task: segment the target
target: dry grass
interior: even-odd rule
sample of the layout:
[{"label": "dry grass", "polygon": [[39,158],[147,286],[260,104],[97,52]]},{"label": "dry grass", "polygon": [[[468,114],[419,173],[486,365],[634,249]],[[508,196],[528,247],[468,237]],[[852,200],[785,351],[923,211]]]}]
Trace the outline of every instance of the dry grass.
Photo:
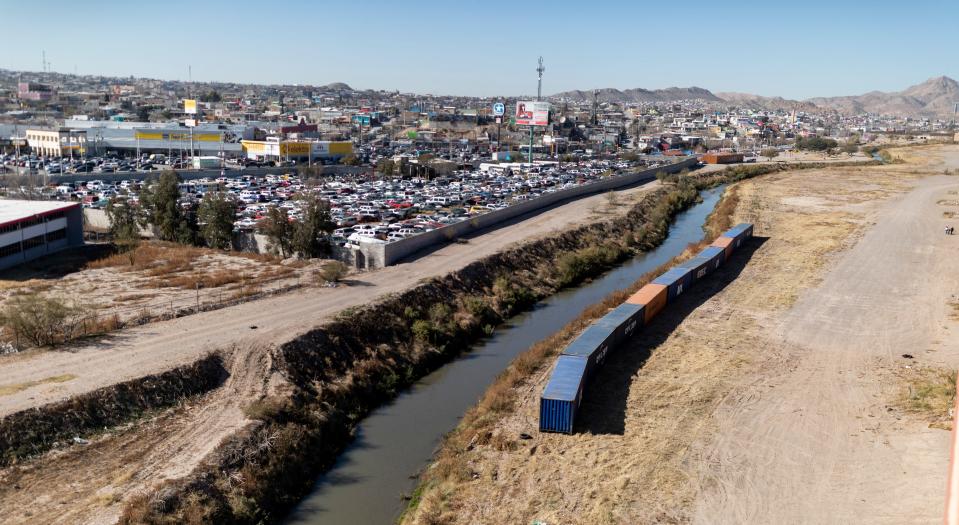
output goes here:
[{"label": "dry grass", "polygon": [[143,243],[134,249],[132,266],[130,256],[126,253],[116,253],[91,262],[86,265],[87,269],[116,268],[128,271],[151,271],[155,275],[161,275],[176,268],[186,268],[206,251],[199,248],[172,243],[155,241]]},{"label": "dry grass", "polygon": [[137,302],[154,298],[158,295],[154,293],[131,293],[129,294],[124,294],[113,297],[113,303]]},{"label": "dry grass", "polygon": [[900,393],[896,400],[897,406],[908,413],[915,415],[928,422],[929,427],[951,430],[952,426],[952,417],[951,412],[955,404],[957,381],[957,374],[956,370],[922,366],[915,366],[908,368],[902,367],[897,374],[901,382]]}]

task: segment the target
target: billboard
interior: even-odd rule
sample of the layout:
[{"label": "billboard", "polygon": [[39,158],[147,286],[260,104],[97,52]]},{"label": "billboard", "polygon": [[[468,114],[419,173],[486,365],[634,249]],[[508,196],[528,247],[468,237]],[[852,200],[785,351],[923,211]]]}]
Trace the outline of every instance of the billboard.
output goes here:
[{"label": "billboard", "polygon": [[194,99],[184,99],[184,112],[187,114],[197,114],[197,101]]},{"label": "billboard", "polygon": [[515,121],[517,125],[546,126],[548,123],[549,103],[542,101],[518,101],[516,106]]}]

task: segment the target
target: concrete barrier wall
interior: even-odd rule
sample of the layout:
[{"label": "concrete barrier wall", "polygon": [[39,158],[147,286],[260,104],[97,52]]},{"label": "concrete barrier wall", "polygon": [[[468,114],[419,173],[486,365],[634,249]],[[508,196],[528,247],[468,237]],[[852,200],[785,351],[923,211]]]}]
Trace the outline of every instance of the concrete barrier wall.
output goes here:
[{"label": "concrete barrier wall", "polygon": [[655,174],[660,172],[675,173],[695,166],[698,161],[694,157],[671,165],[652,168],[634,173],[612,177],[584,185],[543,195],[537,198],[517,204],[504,209],[494,211],[454,224],[387,244],[363,244],[360,249],[367,261],[363,266],[356,262],[359,267],[371,268],[391,265],[415,253],[438,243],[447,242],[465,234],[481,230],[520,216],[534,212],[561,202],[635,184],[655,180]]}]

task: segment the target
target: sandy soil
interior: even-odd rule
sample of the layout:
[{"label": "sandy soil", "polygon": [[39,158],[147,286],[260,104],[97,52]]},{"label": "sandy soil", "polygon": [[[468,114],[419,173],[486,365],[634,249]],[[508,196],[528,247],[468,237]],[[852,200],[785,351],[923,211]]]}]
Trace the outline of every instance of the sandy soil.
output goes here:
[{"label": "sandy soil", "polygon": [[51,453],[21,466],[0,470],[0,523],[37,524],[114,523],[122,510],[122,502],[164,480],[185,476],[225,438],[249,423],[243,414],[242,408],[276,386],[268,384],[269,354],[260,347],[238,347],[227,364],[230,375],[225,384],[209,394],[131,426],[96,438],[89,445],[77,445]]},{"label": "sandy soil", "polygon": [[[950,434],[897,404],[904,385],[896,380],[908,367],[959,365],[959,348],[952,304],[959,279],[959,240],[943,235],[945,205],[936,203],[959,194],[959,178],[931,175],[959,164],[959,148],[950,147],[912,158],[925,163],[781,173],[741,183],[737,219],[755,222],[758,239],[709,282],[693,290],[654,322],[630,347],[613,355],[586,394],[575,436],[537,433],[538,397],[550,371],[545,370],[521,387],[520,404],[496,429],[516,446],[502,451],[484,445],[460,453],[471,473],[466,482],[444,484],[426,492],[414,521],[440,516],[440,521],[462,523],[690,523],[926,523],[940,521]],[[532,440],[516,439],[522,432],[533,436]]]},{"label": "sandy soil", "polygon": [[[119,331],[91,344],[65,351],[34,353],[26,355],[0,356],[0,386],[29,384],[33,386],[0,397],[0,416],[62,399],[107,385],[166,370],[194,360],[204,352],[226,348],[234,344],[256,344],[263,347],[281,343],[316,326],[333,314],[349,307],[368,303],[385,294],[401,291],[424,279],[445,274],[515,243],[545,235],[582,223],[628,211],[627,204],[658,183],[618,191],[618,206],[610,206],[608,195],[596,195],[559,206],[518,223],[471,238],[465,243],[450,244],[414,261],[358,275],[337,288],[310,288],[222,309]],[[74,376],[71,380],[63,382],[44,381],[50,377]]]},{"label": "sandy soil", "polygon": [[[143,243],[152,248],[140,258],[152,258],[140,263],[147,268],[132,268],[125,256],[113,257],[115,264],[99,268],[96,260],[90,261],[90,267],[61,276],[55,271],[49,271],[40,264],[33,268],[23,268],[8,272],[0,282],[0,308],[13,297],[33,293],[60,298],[71,304],[80,305],[102,318],[115,316],[122,324],[166,316],[181,315],[196,308],[198,303],[202,309],[239,300],[255,293],[274,293],[293,287],[314,285],[313,274],[324,261],[313,261],[308,264],[298,261],[289,261],[285,264],[266,257],[246,257],[209,250],[185,247],[166,249],[163,244]],[[166,252],[185,261],[183,267],[164,268],[162,256]],[[199,291],[194,287],[197,281],[202,282]]]}]

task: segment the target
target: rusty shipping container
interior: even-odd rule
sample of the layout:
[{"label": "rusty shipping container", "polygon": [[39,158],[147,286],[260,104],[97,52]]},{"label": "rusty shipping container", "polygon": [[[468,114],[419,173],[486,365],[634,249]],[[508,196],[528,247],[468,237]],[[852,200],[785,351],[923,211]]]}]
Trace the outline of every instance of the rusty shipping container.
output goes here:
[{"label": "rusty shipping container", "polygon": [[648,324],[663,308],[666,305],[668,292],[666,286],[655,284],[647,284],[625,301],[631,304],[640,305],[644,305],[644,324]]}]

